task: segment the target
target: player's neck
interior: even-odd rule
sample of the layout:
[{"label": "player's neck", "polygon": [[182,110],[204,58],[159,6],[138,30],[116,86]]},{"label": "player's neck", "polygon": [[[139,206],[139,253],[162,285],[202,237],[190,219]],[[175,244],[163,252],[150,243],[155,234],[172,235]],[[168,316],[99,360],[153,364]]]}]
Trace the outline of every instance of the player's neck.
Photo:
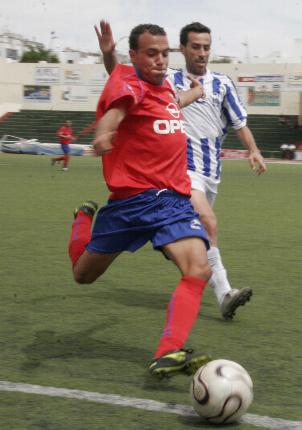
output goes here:
[{"label": "player's neck", "polygon": [[204,78],[207,73],[207,71],[209,70],[205,69],[204,73],[200,74],[196,74],[192,72],[190,72],[186,67],[184,68],[185,74],[192,76],[195,79],[199,80]]}]

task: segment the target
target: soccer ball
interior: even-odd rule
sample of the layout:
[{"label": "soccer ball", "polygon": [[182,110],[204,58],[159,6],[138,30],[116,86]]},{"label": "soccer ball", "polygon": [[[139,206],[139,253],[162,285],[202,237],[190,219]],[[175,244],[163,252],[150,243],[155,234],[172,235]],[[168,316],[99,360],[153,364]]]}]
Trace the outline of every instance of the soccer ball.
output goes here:
[{"label": "soccer ball", "polygon": [[236,421],[245,413],[252,402],[253,398],[253,383],[251,378],[247,371],[240,365],[233,361],[222,359],[214,360],[199,368],[193,378],[191,385],[191,394],[194,410],[202,417],[211,423],[228,423]]}]

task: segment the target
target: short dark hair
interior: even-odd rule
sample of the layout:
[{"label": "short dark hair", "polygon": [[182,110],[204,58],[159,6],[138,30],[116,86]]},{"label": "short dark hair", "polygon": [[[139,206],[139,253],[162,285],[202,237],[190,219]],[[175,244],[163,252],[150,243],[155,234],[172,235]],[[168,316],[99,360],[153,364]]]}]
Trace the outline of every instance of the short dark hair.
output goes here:
[{"label": "short dark hair", "polygon": [[159,35],[166,36],[166,34],[165,30],[161,27],[157,25],[153,24],[140,24],[132,29],[132,30],[129,37],[129,48],[133,50],[137,50],[138,48],[138,40],[140,35],[147,32],[153,35]]},{"label": "short dark hair", "polygon": [[204,25],[199,22],[194,22],[192,23],[187,25],[182,28],[180,32],[180,44],[182,45],[186,45],[188,41],[188,33],[191,32],[202,33],[206,33],[211,34],[211,32],[210,28]]}]

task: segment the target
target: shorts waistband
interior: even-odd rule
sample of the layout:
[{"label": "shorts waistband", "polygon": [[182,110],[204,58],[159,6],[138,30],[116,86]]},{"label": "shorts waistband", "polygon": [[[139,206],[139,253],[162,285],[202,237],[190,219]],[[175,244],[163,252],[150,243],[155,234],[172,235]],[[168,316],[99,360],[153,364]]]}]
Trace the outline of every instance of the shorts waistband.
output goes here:
[{"label": "shorts waistband", "polygon": [[121,199],[108,199],[108,204],[111,204],[118,205],[126,201],[135,201],[138,199],[143,198],[143,196],[165,197],[175,197],[179,199],[189,200],[190,198],[189,196],[182,194],[170,189],[147,189],[138,194]]},{"label": "shorts waistband", "polygon": [[158,197],[171,196],[173,196],[188,199],[189,199],[189,196],[181,194],[173,190],[167,189],[150,189],[145,191],[141,194],[154,195]]}]

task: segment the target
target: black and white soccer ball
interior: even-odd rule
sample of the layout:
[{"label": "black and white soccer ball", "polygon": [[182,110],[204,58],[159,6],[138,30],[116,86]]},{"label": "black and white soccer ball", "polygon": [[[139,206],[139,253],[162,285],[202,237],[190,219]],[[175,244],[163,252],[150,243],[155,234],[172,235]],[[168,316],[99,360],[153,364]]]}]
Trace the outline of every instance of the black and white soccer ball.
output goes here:
[{"label": "black and white soccer ball", "polygon": [[218,359],[210,362],[198,369],[193,378],[191,385],[191,395],[194,409],[198,414],[209,422],[214,423],[229,423],[237,420],[247,411],[253,400],[253,383],[251,378],[247,371],[239,364],[233,361],[222,359]]}]

